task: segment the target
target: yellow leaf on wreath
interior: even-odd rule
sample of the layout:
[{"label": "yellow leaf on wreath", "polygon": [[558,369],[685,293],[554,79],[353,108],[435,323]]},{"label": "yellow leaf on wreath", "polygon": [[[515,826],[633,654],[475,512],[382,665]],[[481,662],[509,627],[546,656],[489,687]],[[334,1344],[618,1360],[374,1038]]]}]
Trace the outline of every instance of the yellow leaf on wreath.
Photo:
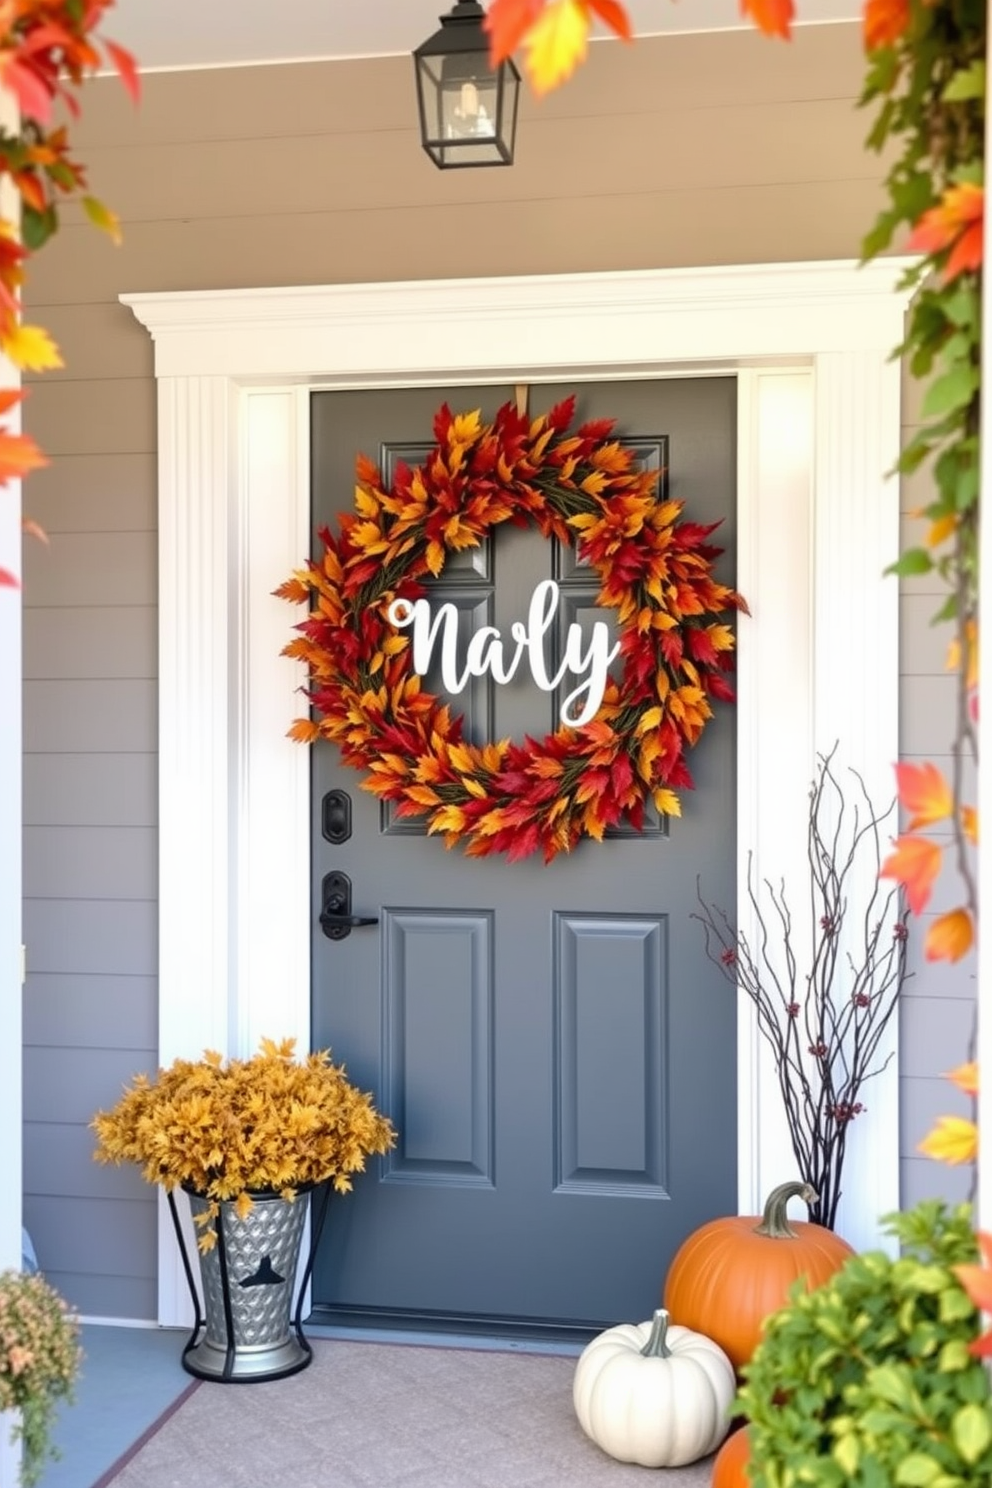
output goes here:
[{"label": "yellow leaf on wreath", "polygon": [[471,773],[474,764],[471,753],[465,745],[454,743],[449,746],[448,752],[452,767],[461,773]]},{"label": "yellow leaf on wreath", "polygon": [[380,509],[380,503],[370,491],[360,485],[356,485],[354,499],[356,510],[364,517],[374,519],[378,517]]},{"label": "yellow leaf on wreath", "polygon": [[425,806],[435,806],[441,804],[441,797],[431,787],[424,785],[412,785],[407,787],[404,793],[406,797],[417,804]]},{"label": "yellow leaf on wreath", "polygon": [[468,793],[477,799],[485,799],[488,794],[486,787],[482,785],[479,781],[470,776],[462,775],[461,782]]},{"label": "yellow leaf on wreath", "polygon": [[482,758],[485,769],[492,773],[499,771],[502,767],[505,753],[508,747],[508,740],[503,740],[496,743],[487,744],[483,749]]},{"label": "yellow leaf on wreath", "polygon": [[653,773],[653,762],[662,752],[662,742],[656,733],[645,739],[638,753],[638,773],[646,785],[650,783]]},{"label": "yellow leaf on wreath", "polygon": [[469,412],[456,414],[452,421],[451,437],[456,443],[472,443],[477,439],[481,430],[481,407]]},{"label": "yellow leaf on wreath", "polygon": [[445,550],[442,544],[433,540],[428,544],[425,559],[429,571],[436,577],[440,574],[444,566],[445,558]]},{"label": "yellow leaf on wreath", "polygon": [[428,826],[428,833],[443,832],[458,834],[464,833],[466,826],[466,818],[462,809],[455,805],[446,805],[432,816]]},{"label": "yellow leaf on wreath", "polygon": [[653,802],[657,810],[663,814],[677,817],[681,817],[681,806],[680,801],[676,793],[667,788],[659,788],[652,793]]},{"label": "yellow leaf on wreath", "polygon": [[598,814],[596,801],[591,801],[587,806],[583,814],[583,827],[590,837],[599,842],[603,840],[605,829],[605,823]]},{"label": "yellow leaf on wreath", "polygon": [[647,710],[640,719],[635,730],[635,736],[639,737],[659,727],[662,720],[663,712],[662,707],[658,706]]}]

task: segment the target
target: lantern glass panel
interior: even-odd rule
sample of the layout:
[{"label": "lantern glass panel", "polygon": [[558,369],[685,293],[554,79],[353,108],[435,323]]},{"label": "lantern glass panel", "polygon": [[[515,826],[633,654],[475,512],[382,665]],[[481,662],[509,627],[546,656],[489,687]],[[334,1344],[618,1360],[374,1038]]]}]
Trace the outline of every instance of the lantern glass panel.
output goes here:
[{"label": "lantern glass panel", "polygon": [[460,166],[499,165],[512,163],[519,77],[511,62],[493,72],[485,50],[453,52],[441,55],[416,53],[418,91],[420,98],[423,144],[440,168]]}]

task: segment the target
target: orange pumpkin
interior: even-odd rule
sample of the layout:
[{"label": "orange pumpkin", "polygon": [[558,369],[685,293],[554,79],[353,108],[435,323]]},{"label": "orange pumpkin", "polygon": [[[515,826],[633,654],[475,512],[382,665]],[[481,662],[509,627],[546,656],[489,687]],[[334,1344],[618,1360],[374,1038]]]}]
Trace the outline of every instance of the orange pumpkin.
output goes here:
[{"label": "orange pumpkin", "polygon": [[748,1428],[744,1426],[731,1434],[726,1440],[714,1460],[711,1482],[711,1488],[750,1488],[750,1480],[746,1472],[746,1466],[749,1460],[749,1445]]},{"label": "orange pumpkin", "polygon": [[707,1223],[690,1235],[677,1252],[669,1271],[663,1293],[664,1305],[674,1321],[717,1342],[738,1370],[749,1360],[759,1340],[765,1319],[786,1304],[791,1285],[803,1275],[810,1290],[827,1281],[854,1252],[844,1240],[826,1228],[803,1220],[790,1224],[785,1215],[789,1198],[801,1196],[807,1204],[816,1202],[817,1195],[810,1185],[794,1182],[781,1185],[768,1196],[763,1216],[724,1217]]}]

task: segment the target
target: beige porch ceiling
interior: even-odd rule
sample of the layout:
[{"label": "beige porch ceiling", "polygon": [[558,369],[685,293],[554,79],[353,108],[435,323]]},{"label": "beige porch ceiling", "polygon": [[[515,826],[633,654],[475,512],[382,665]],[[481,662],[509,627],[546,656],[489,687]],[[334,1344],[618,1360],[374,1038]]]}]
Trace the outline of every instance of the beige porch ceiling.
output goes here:
[{"label": "beige porch ceiling", "polygon": [[[107,35],[133,51],[144,70],[173,69],[321,59],[339,59],[408,53],[436,28],[439,15],[449,11],[454,0],[291,0],[283,7],[266,0],[136,0],[118,0],[106,24]],[[735,29],[744,26],[738,0],[624,0],[638,37],[683,32]],[[801,23],[847,22],[860,16],[858,0],[799,0]]]}]

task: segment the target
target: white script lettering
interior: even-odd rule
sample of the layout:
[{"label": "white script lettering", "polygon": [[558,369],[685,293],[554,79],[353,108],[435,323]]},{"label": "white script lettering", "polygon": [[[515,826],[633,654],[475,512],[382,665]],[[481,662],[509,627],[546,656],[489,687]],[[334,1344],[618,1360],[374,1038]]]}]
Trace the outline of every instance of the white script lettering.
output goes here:
[{"label": "white script lettering", "polygon": [[491,674],[495,682],[506,685],[514,678],[526,650],[533,680],[540,689],[549,693],[559,686],[567,675],[583,679],[563,700],[559,714],[564,725],[578,728],[595,718],[603,699],[610,665],[620,651],[619,643],[609,646],[609,627],[604,621],[595,621],[585,650],[581,627],[574,622],[568,626],[561,665],[553,675],[548,674],[543,641],[552,627],[560,600],[559,586],[552,580],[544,580],[534,589],[526,624],[516,620],[509,629],[515,648],[507,660],[500,630],[491,626],[484,626],[470,638],[463,668],[459,669],[457,652],[458,612],[452,603],[443,603],[432,619],[429,600],[394,600],[388,609],[389,622],[400,629],[412,628],[414,671],[423,677],[429,670],[438,640],[442,683],[447,693],[459,694],[471,678]]}]

